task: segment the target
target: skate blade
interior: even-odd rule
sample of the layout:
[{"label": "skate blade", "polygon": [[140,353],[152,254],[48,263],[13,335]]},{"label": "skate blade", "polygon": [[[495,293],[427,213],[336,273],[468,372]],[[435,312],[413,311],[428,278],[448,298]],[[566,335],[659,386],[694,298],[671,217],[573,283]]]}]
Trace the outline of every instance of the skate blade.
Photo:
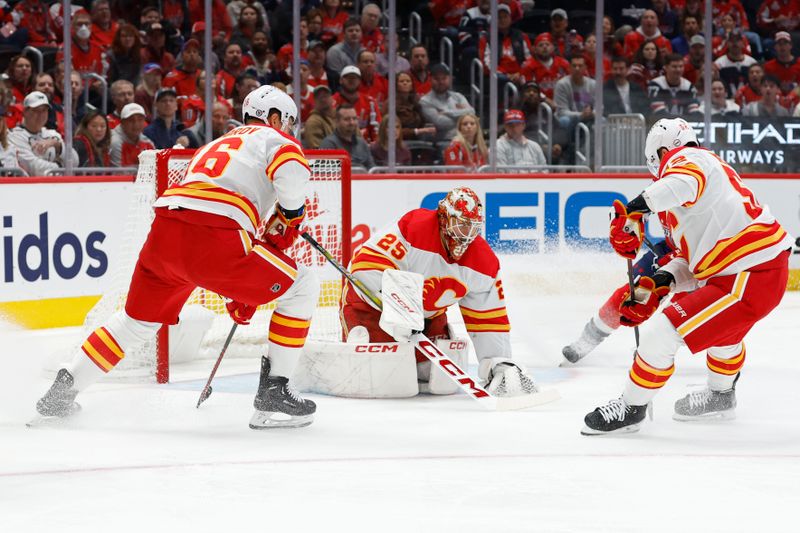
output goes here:
[{"label": "skate blade", "polygon": [[621,434],[634,433],[639,431],[641,423],[626,426],[612,431],[603,431],[595,430],[586,426],[581,430],[581,434],[587,436],[601,436],[606,435]]},{"label": "skate blade", "polygon": [[256,411],[251,418],[249,425],[250,429],[258,430],[280,428],[296,428],[308,426],[313,422],[313,414],[304,416],[294,416],[279,412]]},{"label": "skate blade", "polygon": [[553,402],[561,398],[559,392],[555,389],[545,389],[532,394],[523,394],[518,396],[504,397],[496,397],[496,410],[500,411],[525,409]]},{"label": "skate blade", "polygon": [[77,402],[74,402],[69,412],[62,416],[56,416],[38,415],[25,424],[27,428],[48,427],[53,427],[65,424],[76,414],[80,412],[82,408]]},{"label": "skate blade", "polygon": [[677,421],[686,422],[700,422],[707,421],[712,422],[719,421],[732,420],[736,418],[735,410],[728,410],[724,411],[719,411],[702,415],[693,416],[687,415],[682,415],[674,412],[672,418]]}]

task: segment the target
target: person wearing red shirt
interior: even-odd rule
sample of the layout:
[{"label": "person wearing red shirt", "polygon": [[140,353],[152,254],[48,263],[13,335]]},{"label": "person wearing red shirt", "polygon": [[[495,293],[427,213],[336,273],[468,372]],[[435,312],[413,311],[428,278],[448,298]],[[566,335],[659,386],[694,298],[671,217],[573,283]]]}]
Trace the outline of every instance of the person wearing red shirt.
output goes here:
[{"label": "person wearing red shirt", "polygon": [[197,77],[202,60],[200,51],[201,47],[200,43],[194,39],[188,39],[183,47],[182,56],[183,67],[170,71],[164,78],[162,82],[162,87],[173,87],[178,97],[191,95],[195,93]]},{"label": "person wearing red shirt", "polygon": [[740,87],[735,95],[734,100],[742,109],[749,103],[757,101],[761,99],[761,81],[764,75],[764,70],[761,64],[757,63],[749,67],[747,75],[748,82]]},{"label": "person wearing red shirt", "polygon": [[[462,18],[466,12],[474,3],[469,0],[433,0],[428,4],[435,22],[438,28],[453,27],[457,28]],[[506,4],[500,4],[499,7]]]},{"label": "person wearing red shirt", "polygon": [[[292,43],[287,43],[279,49],[276,56],[277,58],[279,68],[281,72],[290,72],[293,59],[293,53],[294,51]],[[307,22],[303,19],[300,20],[300,57],[303,59],[308,59],[308,31]]]},{"label": "person wearing red shirt", "polygon": [[429,56],[426,47],[421,44],[417,44],[410,49],[410,72],[415,91],[420,98],[431,91],[431,83],[429,67]]},{"label": "person wearing red shirt", "polygon": [[6,71],[10,84],[13,100],[16,103],[21,104],[27,94],[33,90],[34,78],[32,63],[26,56],[19,55],[12,58]]},{"label": "person wearing red shirt", "polygon": [[[532,57],[532,45],[527,35],[519,30],[511,28],[511,10],[507,4],[500,4],[498,8],[498,30],[499,54],[497,72],[503,76],[498,76],[498,81],[502,87],[506,80],[516,83],[521,83],[520,71],[523,64]],[[491,53],[488,36],[482,35],[479,44],[479,56],[482,60],[486,73],[491,67]]]},{"label": "person wearing red shirt", "polygon": [[695,86],[701,74],[704,61],[705,38],[699,34],[691,37],[689,41],[689,53],[684,56],[684,64],[683,77],[690,81]]},{"label": "person wearing red shirt", "polygon": [[117,22],[112,20],[111,13],[110,4],[108,0],[97,0],[92,4],[91,13],[92,22],[91,33],[91,42],[105,52],[111,47],[115,35],[119,26]]},{"label": "person wearing red shirt", "polygon": [[325,67],[326,51],[324,44],[320,41],[313,41],[309,43],[308,54],[308,61],[310,70],[308,84],[313,88],[321,85],[330,87],[328,72]]},{"label": "person wearing red shirt", "polygon": [[372,97],[379,105],[388,98],[388,80],[376,72],[376,58],[374,52],[367,50],[363,50],[359,53],[357,65],[361,74],[361,80],[359,92],[365,95]]},{"label": "person wearing red shirt", "polygon": [[[108,68],[108,64],[104,53],[100,46],[91,42],[91,17],[87,11],[79,10],[72,19],[72,34],[73,38],[71,50],[72,58],[72,68],[82,74],[93,73],[105,77]],[[99,80],[93,79],[90,84],[93,90],[99,94],[105,89],[105,85]],[[64,62],[63,44],[56,56],[56,62]]]},{"label": "person wearing red shirt", "polygon": [[362,37],[361,44],[366,49],[376,53],[385,51],[384,36],[380,27],[381,9],[376,4],[370,3],[363,7],[361,17]]},{"label": "person wearing red shirt", "polygon": [[242,59],[242,50],[239,44],[231,43],[226,46],[223,57],[223,68],[216,74],[218,95],[228,98],[232,98],[236,78],[243,72]]},{"label": "person wearing red shirt", "polygon": [[377,140],[378,128],[382,117],[377,102],[371,97],[359,92],[361,81],[361,73],[357,66],[346,66],[342,71],[340,79],[340,91],[333,95],[334,107],[338,107],[345,103],[352,105],[356,112],[363,138],[368,144]]},{"label": "person wearing red shirt", "polygon": [[[196,85],[194,93],[186,96],[178,96],[177,100],[179,109],[178,112],[179,121],[188,128],[193,126],[199,120],[203,117],[205,110],[205,71],[199,70],[196,79]],[[233,107],[230,101],[222,97],[217,94],[216,78],[212,76],[211,80],[214,103],[221,103],[227,107],[229,116],[233,116]]]},{"label": "person wearing red shirt", "polygon": [[[229,39],[233,30],[233,23],[228,12],[226,4],[221,0],[212,0],[212,33],[223,34],[225,39]],[[204,6],[204,0],[189,0],[189,16],[192,23],[206,20]]]},{"label": "person wearing red shirt", "polygon": [[348,20],[349,16],[348,12],[341,7],[341,0],[323,0],[322,10],[322,23],[320,35],[320,39],[328,47],[333,44],[343,40],[344,32],[344,23]]},{"label": "person wearing red shirt", "polygon": [[561,56],[555,56],[553,39],[550,33],[545,32],[538,35],[535,40],[534,49],[534,55],[522,66],[522,77],[525,82],[534,81],[538,84],[542,92],[549,98],[553,99],[555,85],[558,80],[569,74],[570,70],[569,62]]},{"label": "person wearing red shirt", "polygon": [[25,28],[28,32],[28,45],[36,47],[56,47],[58,39],[55,30],[56,25],[48,9],[48,5],[41,0],[21,0],[14,8],[10,15],[5,18],[11,21],[18,28]]},{"label": "person wearing red shirt", "polygon": [[443,153],[444,164],[462,166],[472,169],[485,165],[488,159],[488,152],[477,115],[468,113],[461,116],[457,123],[457,132],[450,144]]},{"label": "person wearing red shirt", "polygon": [[160,14],[164,21],[168,23],[180,33],[185,34],[190,31],[191,24],[189,19],[188,6],[187,0],[161,0],[159,4],[161,8]]},{"label": "person wearing red shirt", "polygon": [[756,23],[759,28],[769,33],[780,31],[787,31],[791,32],[796,30],[800,24],[800,0],[764,0],[758,9],[756,16]]},{"label": "person wearing red shirt", "polygon": [[671,53],[672,49],[670,41],[660,33],[658,19],[656,13],[652,10],[646,10],[642,15],[640,22],[640,26],[634,31],[627,33],[624,40],[624,51],[629,60],[633,60],[634,55],[645,41],[654,41],[660,53]]},{"label": "person wearing red shirt", "polygon": [[148,26],[147,25],[144,45],[141,49],[142,60],[142,64],[155,63],[159,64],[164,72],[169,72],[175,67],[175,59],[173,55],[166,50],[166,33],[164,27],[159,21]]},{"label": "person wearing red shirt", "polygon": [[569,30],[568,25],[568,14],[563,8],[557,8],[552,11],[550,17],[550,31],[555,47],[555,54],[560,56],[568,60],[576,53],[581,53],[583,46],[583,38],[574,30]]},{"label": "person wearing red shirt", "polygon": [[142,133],[146,125],[145,116],[145,111],[139,104],[131,103],[125,106],[121,113],[121,123],[111,132],[111,143],[110,158],[112,166],[121,167],[138,166],[138,156],[142,151],[155,149],[153,142]]},{"label": "person wearing red shirt", "polygon": [[800,79],[800,63],[797,58],[792,55],[792,38],[787,31],[776,32],[774,42],[775,58],[768,61],[764,64],[764,70],[766,74],[770,74],[778,78],[781,82],[781,90],[784,95],[789,93],[797,84]]},{"label": "person wearing red shirt", "polygon": [[[596,78],[595,60],[597,39],[594,33],[590,33],[587,37],[585,42],[583,54],[587,67],[587,71],[590,77]],[[611,78],[611,60],[604,49],[603,60],[603,80],[606,81]]]},{"label": "person wearing red shirt", "polygon": [[[314,108],[314,98],[313,87],[308,84],[309,76],[310,72],[308,60],[303,59],[300,63],[299,87],[301,96],[301,104],[300,109],[301,121],[306,122]],[[296,84],[294,81],[287,88],[287,94],[293,97]]]}]

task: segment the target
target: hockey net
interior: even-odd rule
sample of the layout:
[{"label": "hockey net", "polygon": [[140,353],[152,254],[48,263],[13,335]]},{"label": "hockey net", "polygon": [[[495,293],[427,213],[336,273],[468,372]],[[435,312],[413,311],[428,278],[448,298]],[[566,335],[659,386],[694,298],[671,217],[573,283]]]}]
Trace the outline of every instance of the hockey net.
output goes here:
[{"label": "hockey net", "polygon": [[[113,374],[136,377],[155,376],[158,382],[168,382],[170,364],[195,359],[217,357],[233,323],[226,311],[222,296],[198,287],[191,295],[181,313],[181,325],[161,328],[158,337],[133,353],[127,353]],[[123,245],[111,281],[111,287],[88,314],[83,327],[84,337],[125,305],[129,285],[139,252],[147,236],[154,217],[153,202],[163,191],[183,178],[194,151],[182,149],[144,151],[140,156],[140,163],[127,219]],[[340,261],[347,263],[350,253],[350,160],[345,152],[337,151],[307,150],[306,154],[312,173],[306,208],[305,229]],[[309,340],[336,342],[341,339],[341,328],[338,315],[338,308],[341,292],[341,275],[301,238],[287,252],[297,263],[315,270],[321,282],[320,296],[311,324]],[[258,357],[266,352],[269,320],[275,303],[260,306],[249,326],[239,326],[225,357]]]}]

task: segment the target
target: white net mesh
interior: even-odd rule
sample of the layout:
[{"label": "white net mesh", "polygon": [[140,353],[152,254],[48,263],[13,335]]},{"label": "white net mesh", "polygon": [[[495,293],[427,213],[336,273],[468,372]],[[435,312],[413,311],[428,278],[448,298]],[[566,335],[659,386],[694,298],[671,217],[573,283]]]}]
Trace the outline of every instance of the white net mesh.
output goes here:
[{"label": "white net mesh", "polygon": [[[133,269],[154,217],[152,205],[157,196],[159,181],[162,188],[173,185],[182,179],[192,155],[190,150],[144,151],[140,156],[140,165],[127,218],[125,240],[112,276],[111,287],[87,316],[81,340],[110,317],[115,311],[124,307]],[[316,156],[312,150],[307,155],[312,171],[305,226],[314,238],[341,261],[345,243],[350,235],[343,226],[342,183],[342,160],[336,157]],[[199,332],[188,331],[196,342],[189,355],[173,348],[171,356],[172,363],[190,359],[216,357],[232,325],[221,296],[199,287],[190,296],[181,315],[181,321],[190,322],[192,317],[202,316],[205,322]],[[338,341],[341,337],[338,308],[341,291],[341,275],[301,238],[287,253],[298,263],[314,269],[321,282],[320,298],[312,322],[309,338],[322,341]],[[238,327],[233,341],[225,357],[242,357],[259,356],[265,353],[269,319],[276,304],[268,304],[259,308],[250,325]],[[134,353],[127,353],[113,374],[154,376],[157,359],[166,355],[166,350],[159,350],[158,341],[153,340]],[[170,327],[170,347],[181,335],[185,341],[187,330],[178,331]]]}]

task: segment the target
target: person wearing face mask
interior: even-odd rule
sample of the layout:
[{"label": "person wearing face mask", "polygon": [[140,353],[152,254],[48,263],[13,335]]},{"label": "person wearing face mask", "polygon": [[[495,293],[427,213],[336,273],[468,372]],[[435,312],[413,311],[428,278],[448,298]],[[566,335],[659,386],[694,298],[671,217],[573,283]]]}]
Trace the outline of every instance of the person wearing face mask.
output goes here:
[{"label": "person wearing face mask", "polygon": [[[75,14],[72,20],[72,33],[73,37],[72,48],[72,65],[73,69],[82,73],[93,73],[104,76],[108,68],[107,60],[101,47],[91,40],[92,32],[92,24],[91,17],[88,12],[81,10]],[[63,46],[57,55],[56,62],[62,62],[64,58]],[[99,85],[95,89],[100,90]],[[96,80],[92,83],[99,83]]]},{"label": "person wearing face mask", "polygon": [[[44,176],[47,171],[62,168],[65,162],[63,138],[55,131],[45,127],[47,120],[50,103],[46,95],[38,91],[33,91],[25,97],[23,104],[24,109],[22,123],[11,131],[9,138],[10,143],[15,147],[21,168],[31,176]],[[71,155],[74,165],[78,166],[78,155],[73,149]]]}]

